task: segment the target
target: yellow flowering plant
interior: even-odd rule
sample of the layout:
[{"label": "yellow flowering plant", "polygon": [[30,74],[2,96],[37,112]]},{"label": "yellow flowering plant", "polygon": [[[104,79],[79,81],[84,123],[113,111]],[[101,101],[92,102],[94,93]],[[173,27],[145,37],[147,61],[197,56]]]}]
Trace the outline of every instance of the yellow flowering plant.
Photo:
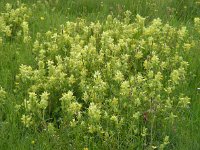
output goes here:
[{"label": "yellow flowering plant", "polygon": [[[79,129],[84,138],[90,139],[98,136],[100,140],[104,141],[108,140],[117,143],[122,137],[130,141],[130,145],[132,145],[145,148],[150,147],[159,147],[162,149],[168,145],[170,137],[167,134],[166,127],[173,125],[174,121],[180,119],[179,110],[189,107],[190,99],[181,93],[177,93],[176,91],[185,79],[188,65],[183,56],[185,49],[190,50],[191,46],[188,45],[191,41],[186,38],[187,34],[187,27],[174,27],[164,23],[159,19],[154,19],[151,23],[146,23],[144,18],[138,15],[132,23],[130,18],[131,13],[127,11],[123,20],[119,20],[110,14],[105,22],[94,22],[88,23],[82,19],[78,19],[73,22],[67,22],[58,29],[54,31],[49,31],[44,34],[39,33],[33,47],[33,51],[37,63],[36,67],[32,66],[22,65],[17,76],[17,91],[27,91],[22,104],[21,105],[24,112],[22,116],[22,122],[28,127],[42,127],[43,129],[52,130],[52,128],[69,128],[72,130]],[[159,139],[164,139],[164,143],[160,142]]]},{"label": "yellow flowering plant", "polygon": [[25,4],[18,2],[16,8],[11,4],[9,3],[6,4],[4,12],[3,11],[0,15],[0,36],[1,36],[6,39],[10,39],[16,37],[19,39],[22,39],[24,43],[25,43],[29,42],[31,38],[29,34],[29,21],[31,14],[31,9],[26,6]]},{"label": "yellow flowering plant", "polygon": [[5,117],[4,119],[5,116],[5,112],[6,114],[5,109],[5,105],[7,96],[7,92],[0,86],[0,122],[1,124],[3,120],[4,122]]},{"label": "yellow flowering plant", "polygon": [[197,32],[200,33],[200,18],[196,17],[195,19],[194,17],[194,25]]},{"label": "yellow flowering plant", "polygon": [[7,94],[3,88],[1,86],[0,88],[0,106],[1,106],[5,103],[6,95]]}]

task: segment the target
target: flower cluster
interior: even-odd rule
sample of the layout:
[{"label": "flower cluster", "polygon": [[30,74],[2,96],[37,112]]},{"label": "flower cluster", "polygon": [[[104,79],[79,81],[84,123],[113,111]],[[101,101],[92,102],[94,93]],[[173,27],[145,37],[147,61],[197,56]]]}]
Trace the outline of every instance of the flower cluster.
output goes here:
[{"label": "flower cluster", "polygon": [[25,43],[29,42],[31,38],[29,34],[29,19],[31,14],[31,10],[24,4],[20,4],[20,3],[17,4],[17,8],[15,9],[11,4],[7,3],[5,7],[5,12],[2,12],[0,15],[0,36],[2,36],[0,39],[5,38],[9,38],[9,39],[17,36],[18,38],[21,37],[22,37],[23,42]]},{"label": "flower cluster", "polygon": [[7,93],[0,85],[0,123],[1,123],[5,120],[5,116],[4,115],[6,114],[5,110],[5,106],[7,94]]},{"label": "flower cluster", "polygon": [[5,91],[1,86],[0,88],[0,106],[2,106],[5,102],[6,97],[7,93]]},{"label": "flower cluster", "polygon": [[[145,18],[138,15],[133,23],[130,22],[131,13],[126,11],[124,20],[120,20],[109,15],[106,21],[101,24],[99,21],[88,24],[84,19],[78,19],[74,22],[67,22],[55,31],[48,31],[44,35],[39,33],[33,47],[33,50],[38,67],[34,67],[23,65],[20,68],[20,72],[17,77],[17,90],[26,90],[27,94],[22,105],[25,111],[22,117],[22,121],[27,127],[43,125],[45,129],[57,127],[80,128],[84,135],[91,137],[97,135],[103,140],[109,139],[117,143],[120,133],[129,133],[123,137],[131,141],[134,145],[142,139],[145,146],[159,146],[156,140],[164,137],[164,144],[160,147],[165,147],[168,143],[169,138],[163,130],[163,134],[159,134],[156,127],[165,128],[171,122],[173,123],[174,116],[179,117],[177,109],[187,108],[190,102],[189,98],[176,91],[185,79],[188,64],[184,59],[183,55],[186,48],[189,52],[191,41],[187,39],[187,28],[183,27],[179,28],[173,27],[168,24],[163,24],[160,19],[155,19],[146,26]],[[47,125],[51,122],[50,126]]]},{"label": "flower cluster", "polygon": [[200,18],[195,18],[194,21],[195,28],[198,33],[200,33]]}]

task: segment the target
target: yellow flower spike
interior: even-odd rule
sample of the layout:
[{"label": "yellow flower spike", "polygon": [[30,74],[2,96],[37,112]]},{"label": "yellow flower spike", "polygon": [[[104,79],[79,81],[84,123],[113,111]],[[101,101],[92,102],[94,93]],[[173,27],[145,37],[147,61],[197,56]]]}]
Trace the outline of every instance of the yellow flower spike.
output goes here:
[{"label": "yellow flower spike", "polygon": [[118,123],[118,119],[117,116],[113,115],[112,115],[110,119],[112,121],[116,123]]},{"label": "yellow flower spike", "polygon": [[50,94],[49,93],[45,91],[45,93],[44,91],[41,95],[41,99],[39,105],[40,108],[44,110],[44,108],[45,110],[48,105],[48,99]]},{"label": "yellow flower spike", "polygon": [[117,81],[119,81],[119,82],[124,80],[124,76],[121,71],[117,71],[115,75],[115,78],[113,78]]},{"label": "yellow flower spike", "polygon": [[32,116],[28,115],[22,115],[21,120],[23,124],[27,127],[30,127],[32,124]]},{"label": "yellow flower spike", "polygon": [[98,108],[97,104],[96,106],[93,102],[91,103],[90,104],[90,105],[88,109],[88,116],[94,121],[98,122],[99,121],[101,117],[101,113],[100,108]]},{"label": "yellow flower spike", "polygon": [[141,17],[138,13],[136,16],[136,21],[142,28],[144,26],[145,20],[146,18]]},{"label": "yellow flower spike", "polygon": [[140,51],[138,51],[135,56],[136,59],[141,59],[143,57],[143,53]]},{"label": "yellow flower spike", "polygon": [[194,18],[194,20],[195,26],[196,26],[200,25],[200,18]]},{"label": "yellow flower spike", "polygon": [[7,93],[5,91],[1,86],[0,89],[0,105],[3,104],[4,104]]}]

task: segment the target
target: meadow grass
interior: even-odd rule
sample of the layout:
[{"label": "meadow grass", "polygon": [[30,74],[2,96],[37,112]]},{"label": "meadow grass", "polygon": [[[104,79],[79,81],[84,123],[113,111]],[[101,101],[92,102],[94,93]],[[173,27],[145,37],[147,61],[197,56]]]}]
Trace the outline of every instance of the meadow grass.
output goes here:
[{"label": "meadow grass", "polygon": [[[159,17],[165,22],[169,22],[169,24],[174,26],[185,25],[190,29],[193,25],[193,18],[200,16],[200,5],[194,0],[100,0],[59,0],[57,4],[54,0],[49,0],[49,4],[35,11],[32,17],[32,21],[30,24],[30,28],[32,40],[34,40],[37,32],[44,32],[57,27],[69,20],[73,20],[78,17],[84,18],[88,21],[103,20],[111,13],[116,16],[120,16],[124,11],[129,10],[133,13],[133,18],[137,13],[147,18],[149,21],[155,18]],[[32,46],[14,41],[7,42],[3,47],[0,48],[0,84],[9,94],[7,102],[7,106],[4,111],[7,114],[1,114],[6,117],[6,122],[0,122],[0,149],[20,149],[18,150],[27,149],[78,149],[83,146],[78,144],[79,137],[70,137],[67,130],[59,133],[59,140],[57,141],[46,133],[39,133],[22,127],[19,122],[21,116],[14,111],[14,103],[20,99],[20,95],[13,93],[15,86],[15,78],[19,71],[19,66],[22,64],[35,65],[34,58],[32,51]],[[177,123],[176,132],[174,133],[168,133],[174,137],[171,141],[171,149],[184,150],[196,150],[200,149],[200,93],[197,89],[200,85],[200,50],[198,45],[191,50],[186,58],[189,63],[189,73],[187,77],[188,78],[186,86],[181,88],[180,90],[191,98],[191,105],[189,111],[184,113],[185,119]],[[0,11],[2,12],[6,3],[15,4],[15,0],[0,0]],[[38,1],[32,0],[32,1],[20,0],[30,6],[31,6]],[[34,16],[40,16],[45,19],[38,22],[34,21]],[[93,145],[94,149],[101,149],[100,147],[96,147]],[[76,148],[73,147],[72,140],[75,144]],[[43,0],[42,3],[46,3]]]}]

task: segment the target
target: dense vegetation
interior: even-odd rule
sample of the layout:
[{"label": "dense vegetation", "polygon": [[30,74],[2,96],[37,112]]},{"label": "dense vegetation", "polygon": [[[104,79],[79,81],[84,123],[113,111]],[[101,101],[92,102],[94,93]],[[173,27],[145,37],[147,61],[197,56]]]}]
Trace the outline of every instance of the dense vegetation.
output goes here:
[{"label": "dense vegetation", "polygon": [[0,4],[0,122],[0,149],[107,149],[200,149],[200,138],[199,134],[200,128],[200,105],[199,101],[200,73],[199,69],[200,59],[200,52],[199,48],[200,40],[200,3],[196,0],[133,0],[108,0],[74,0],[22,1],[2,0]]}]

